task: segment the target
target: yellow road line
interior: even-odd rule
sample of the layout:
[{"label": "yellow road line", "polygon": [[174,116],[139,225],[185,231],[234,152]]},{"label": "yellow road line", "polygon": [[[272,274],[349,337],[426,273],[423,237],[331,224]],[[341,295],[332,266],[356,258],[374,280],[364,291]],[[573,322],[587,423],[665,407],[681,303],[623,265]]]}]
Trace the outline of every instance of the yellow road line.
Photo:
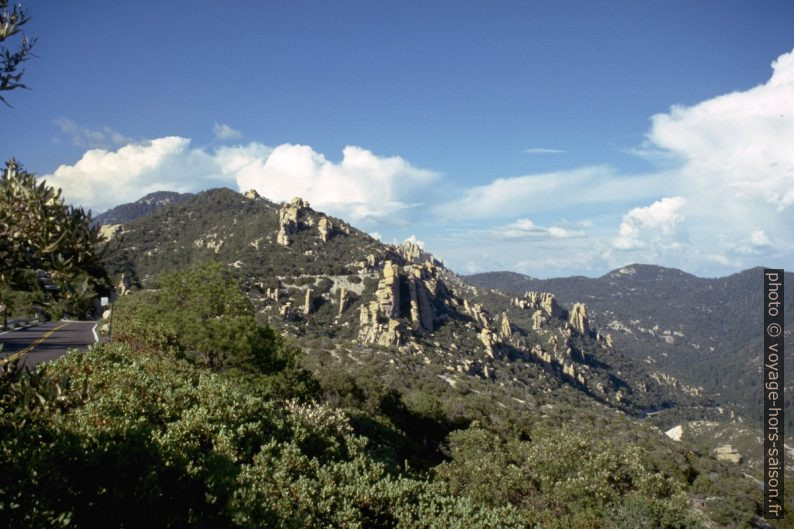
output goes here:
[{"label": "yellow road line", "polygon": [[40,337],[29,346],[22,350],[8,356],[0,360],[0,365],[3,365],[23,356],[34,349],[48,338],[57,331],[62,328],[68,325],[71,322],[66,322],[52,329]]}]

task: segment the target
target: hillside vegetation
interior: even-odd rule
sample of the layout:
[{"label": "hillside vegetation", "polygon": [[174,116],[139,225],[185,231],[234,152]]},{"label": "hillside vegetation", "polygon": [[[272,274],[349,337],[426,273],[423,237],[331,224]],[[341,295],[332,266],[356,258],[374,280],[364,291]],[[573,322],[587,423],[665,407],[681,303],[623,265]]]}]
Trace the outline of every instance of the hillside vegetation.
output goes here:
[{"label": "hillside vegetation", "polygon": [[[521,527],[584,528],[749,526],[761,502],[760,491],[735,468],[685,449],[643,425],[598,404],[579,407],[574,392],[563,390],[535,413],[519,413],[501,403],[511,400],[510,393],[485,381],[457,389],[430,375],[386,383],[396,373],[375,363],[308,371],[305,355],[273,329],[256,325],[250,302],[219,265],[209,262],[157,280],[158,290],[125,296],[117,305],[114,324],[117,341],[63,357],[28,376],[7,368],[0,379],[0,468],[0,522],[9,527],[86,527],[101,519],[104,526],[211,527]],[[315,358],[327,357],[328,351],[310,351]]]}]

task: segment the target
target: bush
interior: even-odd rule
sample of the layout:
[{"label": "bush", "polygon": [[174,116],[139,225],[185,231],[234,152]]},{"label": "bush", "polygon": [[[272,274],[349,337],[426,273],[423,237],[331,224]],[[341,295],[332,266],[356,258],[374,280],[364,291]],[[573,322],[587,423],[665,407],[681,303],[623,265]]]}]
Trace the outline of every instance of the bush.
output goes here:
[{"label": "bush", "polygon": [[99,519],[106,527],[339,527],[516,528],[524,526],[514,508],[485,508],[464,497],[452,497],[443,486],[391,473],[367,452],[365,439],[353,435],[348,419],[341,412],[322,405],[295,402],[275,403],[259,395],[255,387],[164,354],[141,352],[122,342],[99,345],[84,353],[71,353],[27,376],[11,370],[0,372],[0,527],[94,527]]},{"label": "bush", "polygon": [[215,261],[194,265],[184,271],[164,275],[160,279],[160,289],[155,292],[134,294],[121,298],[116,305],[117,312],[114,318],[114,334],[117,339],[159,350],[176,353],[190,359],[201,361],[216,369],[234,366],[255,367],[263,371],[272,370],[272,352],[276,338],[271,330],[259,328],[256,323],[251,302],[240,290],[236,282]]}]

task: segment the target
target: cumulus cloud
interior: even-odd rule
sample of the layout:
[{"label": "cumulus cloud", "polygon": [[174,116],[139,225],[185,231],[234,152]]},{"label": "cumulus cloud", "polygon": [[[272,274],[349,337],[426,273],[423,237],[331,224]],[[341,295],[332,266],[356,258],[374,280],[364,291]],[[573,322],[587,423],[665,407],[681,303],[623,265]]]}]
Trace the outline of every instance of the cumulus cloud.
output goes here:
[{"label": "cumulus cloud", "polygon": [[619,235],[613,242],[613,247],[622,250],[631,250],[645,247],[649,241],[658,242],[671,238],[675,230],[685,217],[683,211],[686,201],[682,196],[664,198],[646,207],[638,207],[631,210],[624,216],[619,228]]},{"label": "cumulus cloud", "polygon": [[[794,149],[790,146],[794,133],[794,51],[782,55],[772,63],[772,77],[751,89],[720,95],[691,106],[675,105],[667,112],[654,115],[644,142],[627,151],[658,163],[660,169],[632,175],[609,166],[589,166],[555,172],[494,179],[488,183],[470,187],[435,209],[440,218],[494,223],[510,218],[558,213],[574,218],[560,225],[569,230],[578,230],[576,215],[594,220],[587,228],[589,246],[578,248],[583,270],[592,262],[614,267],[640,261],[683,267],[696,273],[711,273],[718,269],[726,272],[759,264],[759,257],[787,264],[794,256]],[[566,260],[572,249],[568,243],[553,246],[547,242],[533,245],[533,262],[545,267],[543,258]],[[515,223],[505,226],[505,236],[529,239],[536,233],[534,225]],[[519,250],[504,245],[506,255],[518,255]],[[475,231],[461,235],[472,245]]]},{"label": "cumulus cloud", "polygon": [[242,133],[228,125],[215,122],[214,124],[213,131],[216,139],[223,140],[229,140],[238,139],[242,137]]},{"label": "cumulus cloud", "polygon": [[235,172],[239,189],[255,189],[262,195],[277,201],[286,201],[297,195],[307,199],[314,206],[353,221],[388,222],[388,217],[399,212],[402,218],[409,217],[409,210],[423,204],[425,191],[439,176],[436,172],[415,167],[400,156],[381,157],[364,148],[353,146],[344,147],[341,161],[335,163],[306,145],[283,144],[275,148],[266,159],[253,158]]},{"label": "cumulus cloud", "polygon": [[677,155],[684,163],[680,176],[690,179],[695,191],[730,193],[735,200],[748,200],[761,199],[781,212],[794,203],[794,150],[791,145],[794,134],[794,51],[783,55],[772,63],[773,74],[768,82],[746,91],[726,94],[689,107],[673,106],[670,112],[653,116],[648,139],[654,146]]},{"label": "cumulus cloud", "polygon": [[[74,165],[61,165],[52,174],[43,176],[50,184],[63,189],[65,197],[71,202],[100,211],[124,202],[134,201],[149,192],[159,190],[196,191],[219,186],[230,186],[242,191],[254,188],[263,196],[275,201],[286,201],[297,195],[307,200],[315,207],[354,222],[397,222],[408,216],[408,211],[421,203],[426,189],[438,176],[435,172],[415,167],[400,157],[381,157],[361,147],[349,146],[344,149],[342,160],[336,164],[307,146],[286,144],[273,148],[257,143],[223,147],[213,151],[190,147],[190,139],[172,136],[126,145],[116,150],[90,149]],[[389,219],[390,215],[397,215],[401,219]]]},{"label": "cumulus cloud", "polygon": [[78,125],[76,122],[65,117],[59,117],[52,122],[68,137],[70,142],[75,146],[88,149],[109,149],[126,145],[135,141],[114,130],[107,126],[103,126],[94,128]]},{"label": "cumulus cloud", "polygon": [[219,172],[211,156],[199,149],[190,149],[190,139],[172,136],[139,143],[130,144],[113,151],[102,149],[88,150],[74,165],[61,165],[52,174],[43,176],[50,185],[62,188],[64,196],[70,202],[88,207],[96,211],[100,211],[121,203],[135,200],[150,192],[161,190],[190,191],[225,184],[224,178]]},{"label": "cumulus cloud", "polygon": [[757,227],[748,233],[741,235],[729,237],[722,237],[721,241],[724,249],[735,256],[757,256],[772,249],[772,244],[765,230]]}]

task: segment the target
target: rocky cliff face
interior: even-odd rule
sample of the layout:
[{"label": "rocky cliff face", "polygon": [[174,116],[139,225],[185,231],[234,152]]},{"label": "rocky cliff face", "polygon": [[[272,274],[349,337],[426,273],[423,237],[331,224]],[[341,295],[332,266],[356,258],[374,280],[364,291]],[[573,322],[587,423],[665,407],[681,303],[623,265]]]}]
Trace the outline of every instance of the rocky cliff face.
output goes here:
[{"label": "rocky cliff face", "polygon": [[575,303],[569,315],[568,320],[571,326],[578,332],[583,335],[589,335],[591,331],[589,325],[589,320],[586,306],[582,303]]}]

